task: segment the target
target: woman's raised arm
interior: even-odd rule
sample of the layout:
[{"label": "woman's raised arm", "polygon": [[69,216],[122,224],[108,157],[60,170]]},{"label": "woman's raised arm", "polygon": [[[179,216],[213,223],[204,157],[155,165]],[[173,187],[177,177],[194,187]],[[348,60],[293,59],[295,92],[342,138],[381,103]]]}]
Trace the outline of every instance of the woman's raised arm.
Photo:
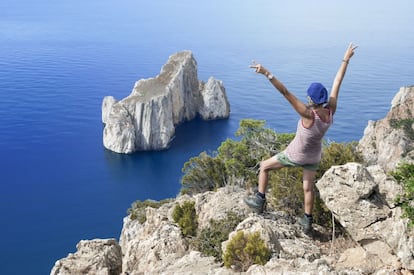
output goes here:
[{"label": "woman's raised arm", "polygon": [[254,68],[257,73],[260,73],[264,75],[269,79],[272,84],[288,101],[299,114],[303,117],[307,118],[311,118],[314,116],[313,115],[310,109],[301,101],[293,94],[289,92],[289,90],[285,87],[283,83],[281,82],[272,74],[264,67],[260,64],[253,63],[255,64],[251,65],[250,64],[250,68]]},{"label": "woman's raised arm", "polygon": [[352,43],[350,43],[345,53],[339,69],[334,80],[328,103],[328,105],[332,112],[332,114],[334,114],[336,110],[340,86],[345,75],[347,68],[348,65],[351,58],[354,54],[354,50],[358,47]]}]

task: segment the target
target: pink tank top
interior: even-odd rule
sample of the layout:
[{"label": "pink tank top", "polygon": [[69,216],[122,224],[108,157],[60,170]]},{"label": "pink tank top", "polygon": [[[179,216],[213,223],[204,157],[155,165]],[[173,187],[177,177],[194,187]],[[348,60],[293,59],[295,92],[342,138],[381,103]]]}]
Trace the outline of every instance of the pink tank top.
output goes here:
[{"label": "pink tank top", "polygon": [[310,164],[315,164],[319,163],[321,159],[322,143],[322,139],[332,123],[333,119],[331,110],[329,110],[329,121],[325,122],[321,119],[315,110],[312,110],[314,114],[314,120],[312,124],[309,128],[305,128],[302,123],[302,119],[299,119],[296,134],[292,141],[285,150],[285,153],[289,160],[293,162],[301,165]]}]

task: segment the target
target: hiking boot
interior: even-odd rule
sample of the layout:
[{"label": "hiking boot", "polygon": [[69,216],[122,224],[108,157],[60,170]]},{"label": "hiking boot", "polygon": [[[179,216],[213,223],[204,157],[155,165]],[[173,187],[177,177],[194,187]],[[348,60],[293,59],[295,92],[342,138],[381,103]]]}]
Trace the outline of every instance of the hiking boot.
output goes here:
[{"label": "hiking boot", "polygon": [[244,198],[244,202],[255,212],[259,214],[263,212],[266,204],[266,199],[261,197],[258,193],[255,193],[255,195]]},{"label": "hiking boot", "polygon": [[312,225],[313,221],[312,215],[311,217],[309,217],[305,215],[299,220],[300,225],[303,227],[303,232],[307,235],[312,235],[313,231]]}]

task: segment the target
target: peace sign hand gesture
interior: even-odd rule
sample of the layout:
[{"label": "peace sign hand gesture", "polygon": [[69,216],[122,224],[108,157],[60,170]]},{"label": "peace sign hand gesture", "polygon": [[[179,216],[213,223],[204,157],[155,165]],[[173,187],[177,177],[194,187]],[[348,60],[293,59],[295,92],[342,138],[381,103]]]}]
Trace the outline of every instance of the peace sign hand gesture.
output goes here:
[{"label": "peace sign hand gesture", "polygon": [[352,42],[351,42],[348,47],[344,55],[344,61],[348,63],[351,58],[354,54],[355,49],[359,47],[358,46],[353,44]]}]

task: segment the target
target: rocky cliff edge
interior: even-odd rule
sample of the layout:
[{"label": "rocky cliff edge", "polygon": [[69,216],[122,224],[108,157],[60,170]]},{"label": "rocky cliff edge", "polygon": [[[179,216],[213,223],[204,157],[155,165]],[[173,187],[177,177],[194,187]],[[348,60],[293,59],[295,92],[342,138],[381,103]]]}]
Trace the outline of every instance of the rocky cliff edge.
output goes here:
[{"label": "rocky cliff edge", "polygon": [[[394,98],[391,109],[386,118],[377,122],[370,122],[359,144],[359,148],[364,156],[372,165],[353,163],[331,167],[317,183],[321,197],[336,218],[347,231],[351,238],[345,245],[337,239],[328,238],[331,232],[326,232],[326,228],[315,225],[317,235],[313,240],[303,235],[294,218],[284,213],[270,209],[263,215],[253,214],[247,209],[242,201],[247,191],[230,185],[213,192],[208,192],[192,196],[182,195],[156,209],[149,207],[145,209],[147,219],[144,223],[125,217],[119,244],[114,239],[82,241],[77,245],[77,252],[56,262],[50,274],[225,274],[241,274],[221,266],[211,257],[205,257],[199,252],[190,250],[177,225],[173,222],[172,213],[175,206],[186,201],[194,201],[200,228],[208,226],[210,219],[221,219],[230,211],[245,217],[229,235],[229,239],[239,231],[258,232],[272,252],[270,260],[264,265],[253,265],[243,274],[411,274],[414,270],[414,232],[407,227],[407,220],[401,217],[401,209],[395,205],[394,200],[403,189],[386,171],[392,170],[401,160],[412,162],[413,139],[408,125],[401,131],[395,128],[393,119],[401,120],[413,127],[412,104],[414,96],[414,87],[404,87]],[[373,156],[382,160],[375,163]],[[228,241],[221,244],[224,250]],[[385,145],[388,153],[383,153]],[[407,114],[400,117],[396,114]],[[391,134],[397,130],[399,134]]]}]

